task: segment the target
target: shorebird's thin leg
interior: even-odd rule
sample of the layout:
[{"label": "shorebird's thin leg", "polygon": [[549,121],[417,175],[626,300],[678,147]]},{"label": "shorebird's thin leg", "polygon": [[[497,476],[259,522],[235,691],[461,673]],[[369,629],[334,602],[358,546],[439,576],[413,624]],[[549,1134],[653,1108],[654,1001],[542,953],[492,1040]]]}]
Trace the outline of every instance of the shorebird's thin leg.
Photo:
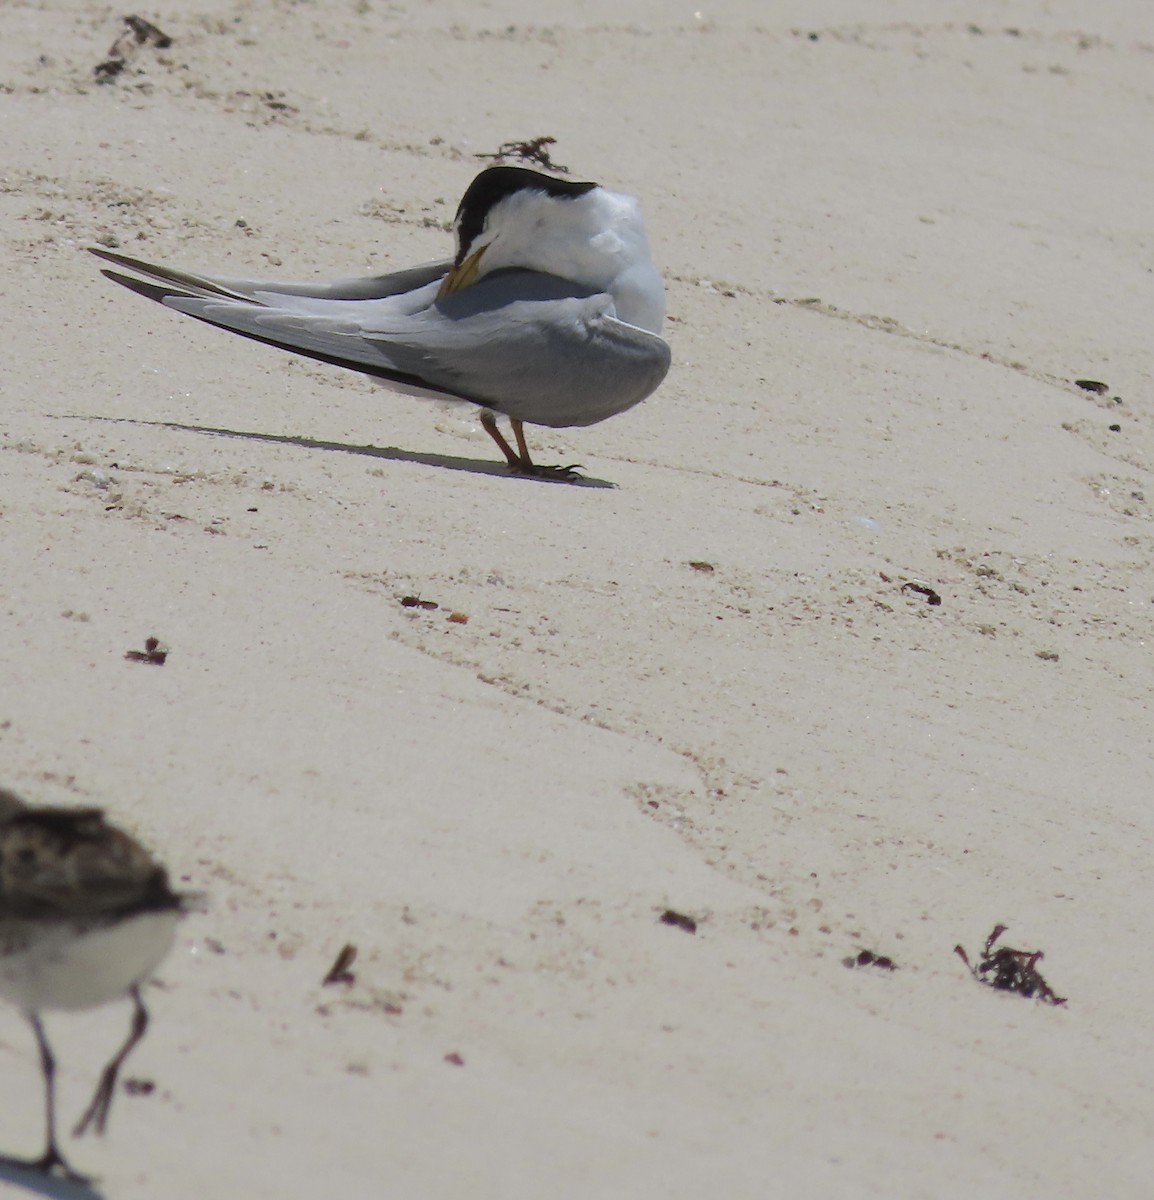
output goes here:
[{"label": "shorebird's thin leg", "polygon": [[550,478],[573,482],[582,478],[577,472],[580,466],[540,466],[533,463],[524,434],[522,421],[510,417],[510,422],[519,450],[514,450],[498,428],[495,415],[490,409],[482,409],[480,418],[483,427],[503,452],[510,468],[514,473],[543,478]]},{"label": "shorebird's thin leg", "polygon": [[517,419],[510,418],[510,422],[517,444],[522,464],[528,467],[532,467],[532,463],[523,428],[523,422]]},{"label": "shorebird's thin leg", "polygon": [[518,462],[514,469],[522,473],[538,477],[558,479],[571,482],[582,479],[578,472],[581,468],[579,464],[568,466],[541,466],[533,463],[525,438],[522,421],[511,417],[510,422],[519,450]]},{"label": "shorebird's thin leg", "polygon": [[495,414],[490,409],[482,409],[480,417],[483,428],[496,443],[506,457],[508,464],[512,469],[517,470],[522,466],[521,460],[500,431],[497,425]]},{"label": "shorebird's thin leg", "polygon": [[138,985],[134,985],[129,991],[134,1003],[134,1014],[129,1036],[121,1048],[105,1068],[89,1106],[73,1131],[73,1136],[81,1137],[92,1124],[97,1134],[104,1133],[115,1090],[119,1070],[132,1050],[143,1037],[148,1027],[148,1013],[143,1003]]},{"label": "shorebird's thin leg", "polygon": [[73,1170],[64,1158],[57,1145],[55,1111],[55,1077],[56,1063],[39,1016],[35,1013],[27,1013],[36,1037],[40,1054],[41,1068],[45,1086],[46,1112],[46,1148],[41,1158],[26,1165],[45,1172],[58,1168],[69,1178],[82,1182],[87,1181],[86,1177]]}]

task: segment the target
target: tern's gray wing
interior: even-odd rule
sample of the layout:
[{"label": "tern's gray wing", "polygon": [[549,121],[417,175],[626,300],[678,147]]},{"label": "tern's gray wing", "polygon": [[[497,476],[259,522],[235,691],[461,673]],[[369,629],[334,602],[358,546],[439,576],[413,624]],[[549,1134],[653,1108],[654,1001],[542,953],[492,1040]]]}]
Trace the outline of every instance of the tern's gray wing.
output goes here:
[{"label": "tern's gray wing", "polygon": [[490,275],[462,290],[394,320],[389,313],[365,321],[360,339],[439,390],[481,403],[508,416],[533,424],[560,427],[590,425],[634,406],[656,390],[670,367],[669,347],[660,337],[616,319],[612,298],[557,277],[531,271],[507,270]]},{"label": "tern's gray wing", "polygon": [[98,247],[89,247],[90,252],[102,259],[164,284],[173,284],[191,295],[236,300],[245,300],[268,304],[274,296],[287,296],[334,300],[368,300],[400,295],[443,278],[452,264],[452,260],[438,261],[399,271],[377,276],[347,278],[325,284],[311,283],[284,283],[191,273],[150,263]]},{"label": "tern's gray wing", "polygon": [[438,276],[408,292],[391,291],[375,298],[335,298],[320,287],[304,292],[273,284],[249,285],[246,300],[235,286],[225,290],[204,276],[187,276],[148,266],[148,274],[169,284],[158,286],[108,272],[113,279],[176,310],[256,340],[365,373],[394,384],[476,402],[529,423],[560,427],[592,424],[634,406],[656,389],[670,366],[669,348],[660,337],[615,319],[612,299],[552,276],[520,270],[497,272],[461,291],[438,300]]}]

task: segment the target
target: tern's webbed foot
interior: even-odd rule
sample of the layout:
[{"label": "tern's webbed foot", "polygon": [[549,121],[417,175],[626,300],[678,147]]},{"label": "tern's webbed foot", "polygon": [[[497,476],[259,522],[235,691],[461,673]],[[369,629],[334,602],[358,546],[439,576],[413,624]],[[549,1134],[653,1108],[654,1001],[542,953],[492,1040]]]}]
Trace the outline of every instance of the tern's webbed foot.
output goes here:
[{"label": "tern's webbed foot", "polygon": [[536,478],[548,479],[563,482],[575,482],[583,480],[584,476],[579,473],[583,468],[581,464],[576,464],[569,466],[546,466],[528,462],[510,463],[510,471],[515,474]]},{"label": "tern's webbed foot", "polygon": [[515,451],[498,429],[495,415],[490,409],[482,409],[480,417],[482,426],[501,450],[505,457],[511,473],[532,477],[567,482],[575,482],[584,478],[578,472],[583,469],[579,463],[569,466],[540,466],[532,462],[521,419],[509,418],[518,445]]},{"label": "tern's webbed foot", "polygon": [[7,1155],[0,1155],[0,1164],[41,1174],[55,1176],[80,1185],[92,1185],[93,1177],[85,1175],[75,1170],[64,1158],[57,1149],[51,1148],[38,1159],[25,1159]]}]

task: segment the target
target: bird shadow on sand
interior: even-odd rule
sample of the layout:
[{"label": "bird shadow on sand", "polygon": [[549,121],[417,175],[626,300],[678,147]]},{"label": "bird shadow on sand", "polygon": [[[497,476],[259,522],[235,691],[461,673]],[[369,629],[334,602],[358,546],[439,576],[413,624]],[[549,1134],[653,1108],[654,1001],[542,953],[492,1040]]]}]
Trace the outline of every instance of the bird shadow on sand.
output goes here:
[{"label": "bird shadow on sand", "polygon": [[409,462],[450,470],[504,477],[536,483],[565,483],[573,487],[614,489],[618,486],[611,481],[589,476],[578,476],[568,479],[560,477],[517,475],[511,473],[506,465],[496,461],[405,450],[395,447],[382,447],[341,443],[300,436],[282,435],[195,425],[184,423],[74,414],[67,414],[63,419],[125,424],[261,442],[296,446],[305,449],[333,451],[392,461]]},{"label": "bird shadow on sand", "polygon": [[0,1154],[0,1182],[53,1200],[105,1200],[105,1194],[96,1188],[94,1180],[85,1180],[47,1172],[20,1159]]}]

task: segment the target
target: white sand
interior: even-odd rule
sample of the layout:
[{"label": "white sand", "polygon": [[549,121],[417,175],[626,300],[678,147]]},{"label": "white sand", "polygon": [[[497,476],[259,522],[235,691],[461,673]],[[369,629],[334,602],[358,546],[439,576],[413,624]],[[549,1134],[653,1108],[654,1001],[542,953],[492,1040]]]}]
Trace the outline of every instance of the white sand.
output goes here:
[{"label": "white sand", "polygon": [[[127,1070],[157,1091],[118,1100],[108,1137],[67,1146],[115,1198],[567,1198],[1149,1196],[1154,1154],[1150,953],[1154,382],[1154,41],[1146,3],[993,3],[669,4],[208,0],[144,12],[176,40],[167,53],[145,47],[115,83],[94,87],[90,73],[119,31],[119,9],[54,1],[5,7],[0,52],[5,342],[0,481],[0,781],[41,802],[102,804],[213,904],[188,922],[149,999],[156,1023]],[[447,222],[483,151],[545,133],[574,173],[640,195],[668,289],[675,368],[657,396],[620,420],[534,438],[542,461],[580,462],[609,489],[510,479],[469,412],[428,405],[180,318],[106,283],[82,245],[111,236],[128,253],[196,268],[297,279],[381,270],[445,255]],[[0,1150],[34,1153],[41,1133],[35,1048],[17,1013],[0,1013]],[[1069,1006],[1054,1009],[978,987],[951,949],[976,950],[999,921],[1010,945],[1047,951],[1040,969]],[[62,1117],[72,1119],[128,1021],[127,1005],[50,1023],[63,1063]],[[343,943],[360,948],[352,987],[319,986]],[[150,634],[172,648],[162,669],[123,661]],[[896,973],[841,966],[860,947],[894,957]],[[666,906],[698,918],[695,937],[657,922]],[[1072,385],[1081,376],[1110,384],[1101,398]],[[400,606],[411,592],[441,605],[430,612]]]}]

